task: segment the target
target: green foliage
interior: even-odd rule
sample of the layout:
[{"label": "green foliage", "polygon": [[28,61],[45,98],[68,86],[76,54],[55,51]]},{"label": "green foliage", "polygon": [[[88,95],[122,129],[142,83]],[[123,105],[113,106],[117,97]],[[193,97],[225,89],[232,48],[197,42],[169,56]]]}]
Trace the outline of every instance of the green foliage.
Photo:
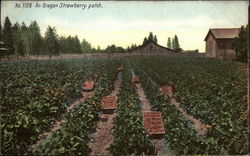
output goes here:
[{"label": "green foliage", "polygon": [[40,33],[40,29],[36,21],[32,21],[30,25],[29,26],[30,42],[30,51],[31,53],[29,54],[36,55],[37,55],[41,53],[42,51],[43,44],[43,40]]},{"label": "green foliage", "polygon": [[[96,127],[99,120],[100,106],[100,102],[102,97],[110,93],[113,88],[113,85],[116,78],[117,73],[114,69],[118,67],[118,63],[114,60],[109,62],[107,61],[100,62],[94,66],[95,70],[91,70],[92,74],[96,74],[100,76],[96,85],[94,92],[94,96],[84,102],[80,104],[80,106],[73,110],[67,115],[65,124],[62,127],[62,128],[54,132],[52,136],[37,148],[33,153],[36,154],[45,154],[52,155],[50,154],[56,155],[60,154],[79,155],[87,154],[91,151],[88,145],[89,139],[89,134],[94,131]],[[103,68],[100,68],[99,65],[103,65]]]},{"label": "green foliage", "polygon": [[172,41],[171,46],[173,47],[171,47],[174,51],[179,52],[183,51],[182,50],[179,43],[177,35],[175,35],[173,39],[172,37]]},{"label": "green foliage", "polygon": [[48,26],[48,27],[45,33],[45,44],[47,51],[51,58],[51,55],[54,55],[59,54],[59,44],[58,35],[57,35],[55,27],[51,28],[53,27]]},{"label": "green foliage", "polygon": [[19,55],[24,56],[24,47],[23,42],[21,36],[21,31],[20,26],[17,22],[12,28],[13,32],[13,44],[15,51],[16,56],[18,57]]},{"label": "green foliage", "polygon": [[170,37],[168,37],[167,48],[168,48],[172,49],[172,45]]},{"label": "green foliage", "polygon": [[5,18],[4,26],[2,31],[2,35],[1,38],[6,45],[9,50],[7,55],[13,54],[14,52],[13,44],[13,40],[12,27],[11,29],[12,25],[8,17]]},{"label": "green foliage", "polygon": [[91,44],[86,40],[84,38],[81,43],[81,49],[83,53],[90,53],[92,48]]},{"label": "green foliage", "polygon": [[132,52],[134,50],[138,47],[136,44],[132,44],[131,47],[129,45],[128,48],[125,50],[128,52]]},{"label": "green foliage", "polygon": [[108,47],[104,50],[102,51],[105,53],[124,53],[125,51],[126,50],[121,47],[116,47],[114,44],[110,46],[106,46]]},{"label": "green foliage", "polygon": [[140,110],[140,106],[138,96],[136,92],[134,84],[132,84],[131,79],[131,72],[126,69],[123,73],[123,79],[121,88],[121,92],[119,95],[119,99],[117,115],[115,119],[115,124],[113,134],[114,138],[113,142],[110,147],[110,150],[113,155],[120,155],[133,154],[137,155],[144,154],[155,154],[155,148],[153,143],[148,137],[142,123],[142,114]]},{"label": "green foliage", "polygon": [[236,60],[239,61],[247,63],[247,49],[248,51],[247,46],[248,46],[247,43],[247,35],[249,35],[249,33],[248,24],[246,27],[242,26],[241,26],[239,34],[237,38],[236,39],[235,48],[236,56]]},{"label": "green foliage", "polygon": [[150,32],[147,38],[146,36],[143,41],[143,44],[141,45],[147,44],[147,43],[152,41],[156,43],[159,41],[157,41],[157,37],[155,34],[154,36],[152,32]]},{"label": "green foliage", "polygon": [[[146,59],[136,60],[136,68],[139,75],[142,79],[143,86],[152,104],[154,109],[161,111],[164,117],[165,128],[167,132],[165,137],[171,149],[180,154],[247,154],[247,102],[246,71],[246,67],[241,64],[233,62],[207,58],[188,58],[172,57],[174,58],[162,59],[159,58],[154,60],[150,59]],[[203,137],[198,136],[197,134],[184,117],[180,115],[180,112],[174,110],[169,104],[169,99],[162,97],[159,92],[159,87],[163,85],[171,85],[175,87],[174,97],[187,112],[203,122],[208,127],[208,134]],[[245,69],[241,71],[239,68]]]}]

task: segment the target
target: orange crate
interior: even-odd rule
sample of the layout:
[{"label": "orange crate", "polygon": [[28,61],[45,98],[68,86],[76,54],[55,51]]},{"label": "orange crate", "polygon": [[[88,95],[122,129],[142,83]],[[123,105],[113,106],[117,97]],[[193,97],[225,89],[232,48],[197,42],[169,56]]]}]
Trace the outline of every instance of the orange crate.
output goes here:
[{"label": "orange crate", "polygon": [[149,135],[161,135],[165,134],[165,131],[164,126],[162,120],[161,113],[158,111],[147,111],[143,112],[143,124],[145,128]]},{"label": "orange crate", "polygon": [[83,85],[83,90],[86,91],[92,91],[94,89],[95,81],[89,80],[91,81],[85,81],[85,83]]}]

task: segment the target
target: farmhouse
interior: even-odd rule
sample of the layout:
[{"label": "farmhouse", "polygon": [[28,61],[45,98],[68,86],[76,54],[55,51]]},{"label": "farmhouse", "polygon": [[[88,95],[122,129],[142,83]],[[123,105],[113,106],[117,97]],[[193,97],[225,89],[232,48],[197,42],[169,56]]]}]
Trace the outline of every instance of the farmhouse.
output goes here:
[{"label": "farmhouse", "polygon": [[235,52],[234,47],[235,39],[238,35],[240,30],[239,28],[227,28],[223,29],[209,29],[209,30],[204,40],[206,43],[205,56],[208,57],[216,57],[220,58],[225,57],[233,57],[235,56]]},{"label": "farmhouse", "polygon": [[163,55],[161,54],[166,55],[172,55],[176,54],[174,50],[170,49],[160,45],[153,41],[149,41],[149,42],[138,47],[132,51],[133,55]]}]

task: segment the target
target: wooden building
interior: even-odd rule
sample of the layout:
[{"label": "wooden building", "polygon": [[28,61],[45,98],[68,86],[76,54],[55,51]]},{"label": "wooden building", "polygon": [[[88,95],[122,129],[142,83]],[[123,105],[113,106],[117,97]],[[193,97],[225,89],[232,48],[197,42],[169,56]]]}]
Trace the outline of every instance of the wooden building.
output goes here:
[{"label": "wooden building", "polygon": [[204,40],[206,43],[205,56],[208,57],[215,57],[219,58],[228,57],[234,57],[235,55],[234,44],[236,40],[235,38],[238,36],[240,29],[238,28],[225,28],[221,29],[209,29],[209,30]]},{"label": "wooden building", "polygon": [[0,41],[0,52],[3,53],[7,52],[8,50],[6,47],[4,42]]},{"label": "wooden building", "polygon": [[149,41],[149,42],[138,47],[132,51],[132,53],[134,56],[139,55],[141,56],[146,55],[144,56],[149,55],[174,55],[177,53],[173,50],[160,45],[153,41]]}]

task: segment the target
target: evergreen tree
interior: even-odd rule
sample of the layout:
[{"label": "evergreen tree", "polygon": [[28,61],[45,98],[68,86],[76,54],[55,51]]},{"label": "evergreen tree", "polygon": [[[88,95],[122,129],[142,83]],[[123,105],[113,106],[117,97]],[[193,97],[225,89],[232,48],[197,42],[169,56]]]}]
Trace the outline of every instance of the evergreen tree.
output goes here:
[{"label": "evergreen tree", "polygon": [[143,41],[143,45],[147,43],[148,41],[147,37],[145,37]]},{"label": "evergreen tree", "polygon": [[174,50],[178,52],[182,51],[181,50],[178,39],[177,35],[175,35],[174,38],[174,46],[175,46]]},{"label": "evergreen tree", "polygon": [[[84,38],[81,43],[81,51],[85,54],[86,53],[90,53],[92,48],[91,44],[86,40]],[[98,49],[100,50],[100,46]]]},{"label": "evergreen tree", "polygon": [[155,34],[154,39],[154,40],[157,44],[158,40],[157,42],[157,36]]},{"label": "evergreen tree", "polygon": [[51,28],[53,27],[48,26],[48,27],[45,33],[45,42],[46,48],[51,59],[51,55],[54,55],[59,54],[59,44],[58,35],[57,35],[55,27]]},{"label": "evergreen tree", "polygon": [[17,23],[15,24],[14,24],[12,28],[13,42],[14,51],[17,58],[18,60],[19,55],[24,56],[24,51],[23,42],[21,36],[21,29],[19,24]]},{"label": "evergreen tree", "polygon": [[171,49],[172,49],[171,39],[172,38],[168,37],[167,47]]},{"label": "evergreen tree", "polygon": [[5,18],[4,28],[3,26],[2,36],[1,36],[3,41],[9,50],[10,53],[8,54],[13,54],[14,49],[13,46],[13,38],[12,34],[13,35],[11,27],[12,25],[8,17]]},{"label": "evergreen tree", "polygon": [[148,37],[148,41],[153,41],[154,39],[153,33],[151,32],[150,32]]},{"label": "evergreen tree", "polygon": [[80,42],[77,35],[73,38],[73,46],[74,50],[73,48],[73,53],[77,53],[78,54],[82,53],[81,46]]},{"label": "evergreen tree", "polygon": [[31,23],[28,29],[29,29],[29,36],[30,34],[29,39],[30,39],[29,42],[31,54],[36,54],[38,57],[38,55],[40,52],[42,48],[42,38],[40,33],[40,29],[36,21],[35,21],[31,22]]},{"label": "evergreen tree", "polygon": [[248,25],[246,26],[247,27],[241,26],[239,34],[237,38],[236,39],[235,46],[236,60],[239,61],[248,63],[247,62],[247,36],[249,32]]},{"label": "evergreen tree", "polygon": [[59,39],[59,49],[60,53],[70,53],[68,51],[67,38],[63,36],[62,35]]},{"label": "evergreen tree", "polygon": [[176,48],[176,46],[174,38],[172,38],[172,41],[171,46],[174,51]]},{"label": "evergreen tree", "polygon": [[30,33],[29,29],[24,22],[22,22],[21,27],[21,36],[23,44],[24,51],[26,55],[29,55],[31,50],[31,46],[30,42],[31,38],[30,37]]}]

